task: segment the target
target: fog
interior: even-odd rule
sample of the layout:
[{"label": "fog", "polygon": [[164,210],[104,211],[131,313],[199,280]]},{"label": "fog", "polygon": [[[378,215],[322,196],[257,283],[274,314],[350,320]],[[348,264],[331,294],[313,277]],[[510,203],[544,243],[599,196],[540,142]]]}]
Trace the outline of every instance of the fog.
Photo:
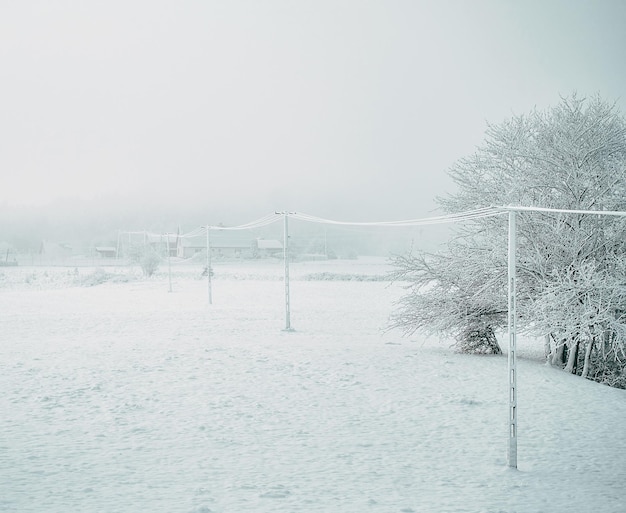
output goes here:
[{"label": "fog", "polygon": [[278,209],[354,221],[417,218],[433,214],[437,197],[454,191],[445,170],[481,143],[487,123],[498,123],[510,116],[557,103],[561,94],[599,94],[624,108],[624,68],[620,64],[625,43],[626,5],[618,1],[590,2],[562,0],[545,2],[479,1],[263,1],[189,1],[176,3],[141,0],[97,2],[57,1],[0,2],[0,173],[0,240],[21,246],[34,245],[39,238],[106,238],[121,228],[173,230],[176,226],[245,222]]}]

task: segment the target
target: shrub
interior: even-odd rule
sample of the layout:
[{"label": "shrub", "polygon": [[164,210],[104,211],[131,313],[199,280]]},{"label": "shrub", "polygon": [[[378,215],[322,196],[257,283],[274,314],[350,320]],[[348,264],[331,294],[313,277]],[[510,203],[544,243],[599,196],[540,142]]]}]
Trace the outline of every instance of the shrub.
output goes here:
[{"label": "shrub", "polygon": [[151,250],[146,250],[143,254],[140,259],[140,263],[143,274],[147,277],[150,277],[154,275],[158,269],[160,264],[160,258],[155,252]]}]

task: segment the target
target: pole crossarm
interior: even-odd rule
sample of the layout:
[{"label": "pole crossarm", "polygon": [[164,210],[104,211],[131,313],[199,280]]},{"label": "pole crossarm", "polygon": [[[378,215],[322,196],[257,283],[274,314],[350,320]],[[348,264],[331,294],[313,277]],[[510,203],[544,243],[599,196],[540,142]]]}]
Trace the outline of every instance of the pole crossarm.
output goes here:
[{"label": "pole crossarm", "polygon": [[505,211],[526,212],[542,212],[551,213],[574,214],[600,215],[617,216],[626,216],[626,211],[617,211],[595,210],[560,209],[538,207],[508,206],[498,207]]}]

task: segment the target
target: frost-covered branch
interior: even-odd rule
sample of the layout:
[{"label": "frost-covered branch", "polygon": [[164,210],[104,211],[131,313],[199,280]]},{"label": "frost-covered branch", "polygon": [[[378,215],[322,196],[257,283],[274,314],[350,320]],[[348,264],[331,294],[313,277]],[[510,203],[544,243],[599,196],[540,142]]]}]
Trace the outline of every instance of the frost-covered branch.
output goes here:
[{"label": "frost-covered branch", "polygon": [[[566,369],[601,381],[626,387],[625,349],[626,275],[623,262],[626,258],[626,218],[611,218],[585,214],[555,214],[544,212],[525,212],[518,215],[517,274],[517,307],[520,330],[539,335],[550,335],[552,348],[561,358]],[[450,213],[491,205],[537,206],[565,210],[626,210],[626,122],[616,108],[597,97],[586,99],[573,95],[545,113],[536,111],[487,127],[485,143],[472,155],[458,161],[449,172],[457,187],[457,192],[438,200],[443,212]],[[475,339],[477,332],[488,345],[489,333],[506,326],[506,288],[507,226],[500,217],[474,220],[458,227],[444,252],[436,255],[419,254],[396,258],[394,279],[408,283],[407,294],[399,302],[391,323],[409,333],[419,330],[451,334],[461,340]]]}]

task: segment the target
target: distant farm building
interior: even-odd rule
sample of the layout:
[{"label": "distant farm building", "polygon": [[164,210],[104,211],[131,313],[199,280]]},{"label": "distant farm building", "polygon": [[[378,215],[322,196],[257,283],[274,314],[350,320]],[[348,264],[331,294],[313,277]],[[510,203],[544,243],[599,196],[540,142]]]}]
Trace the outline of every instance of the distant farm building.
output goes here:
[{"label": "distant farm building", "polygon": [[261,257],[268,257],[279,256],[283,251],[283,244],[279,240],[269,239],[263,239],[259,238],[254,240],[254,245],[253,250],[256,256]]},{"label": "distant farm building", "polygon": [[[252,254],[252,240],[245,234],[226,232],[216,230],[210,232],[209,241],[211,249],[211,256],[218,258],[250,258]],[[177,256],[181,258],[191,258],[198,254],[206,254],[207,244],[207,237],[205,236],[187,238],[183,237],[179,239]]]},{"label": "distant farm building", "polygon": [[116,258],[117,254],[117,250],[116,247],[110,246],[97,246],[96,245],[95,250],[97,254],[100,258]]},{"label": "distant farm building", "polygon": [[168,249],[170,257],[177,257],[177,250],[180,238],[178,234],[154,234],[146,233],[142,236],[144,237],[144,243],[148,245],[159,255],[168,256]]},{"label": "distant farm building", "polygon": [[[215,228],[210,230],[208,240],[206,233],[198,236],[186,236],[180,233],[172,234],[157,234],[146,232],[127,232],[118,239],[119,252],[123,257],[145,250],[141,248],[149,247],[159,256],[164,257],[168,256],[186,260],[207,258],[207,245],[211,246],[211,258],[224,259],[243,259],[272,257],[281,255],[283,251],[283,245],[281,241],[272,239],[253,238],[249,232]],[[101,257],[118,257],[116,248],[110,247],[108,252],[102,252]]]}]

